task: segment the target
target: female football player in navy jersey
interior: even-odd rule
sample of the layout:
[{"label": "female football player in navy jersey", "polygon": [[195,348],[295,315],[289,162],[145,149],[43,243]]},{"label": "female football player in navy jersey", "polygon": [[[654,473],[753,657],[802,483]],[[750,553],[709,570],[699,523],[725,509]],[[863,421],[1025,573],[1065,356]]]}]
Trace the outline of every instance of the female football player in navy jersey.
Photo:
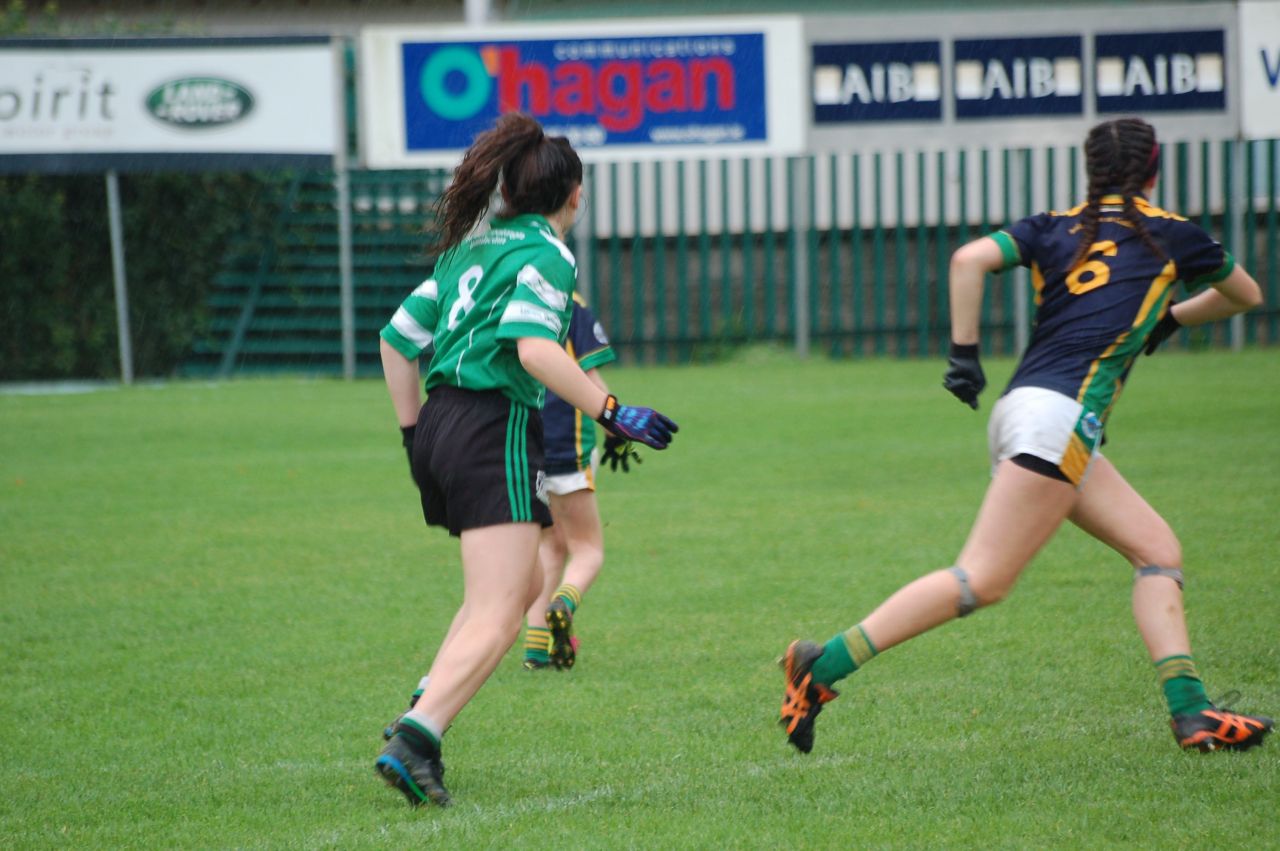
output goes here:
[{"label": "female football player in navy jersey", "polygon": [[[552,522],[545,500],[540,408],[547,387],[618,434],[663,450],[677,425],[652,409],[623,405],[590,380],[564,349],[577,273],[575,257],[562,240],[574,223],[582,198],[582,162],[565,137],[548,137],[536,120],[526,115],[507,114],[473,141],[439,202],[437,256],[433,275],[410,294],[381,332],[381,354],[387,386],[400,425],[427,524],[445,528],[460,540],[464,600],[438,649],[421,694],[388,732],[388,742],[374,764],[379,775],[413,804],[450,802],[443,781],[440,740],[456,715],[476,693],[517,638],[525,610],[540,587],[536,561],[540,530]],[[495,190],[500,190],[503,206],[486,230],[478,230]],[[426,379],[427,401],[420,405],[418,357],[432,351]]]},{"label": "female football player in navy jersey", "polygon": [[[528,609],[523,667],[530,670],[571,668],[575,664],[577,641],[573,634],[573,620],[584,596],[596,579],[604,563],[603,530],[595,494],[597,461],[595,424],[589,418],[549,390],[542,412],[546,462],[546,486],[553,525],[543,530],[539,551],[542,589]],[[598,368],[617,359],[601,324],[579,294],[575,291],[565,348],[602,392],[609,392]],[[606,463],[626,464],[630,444],[611,435],[606,438]]]},{"label": "female football player in navy jersey", "polygon": [[[782,658],[787,685],[780,717],[791,743],[804,753],[812,749],[814,718],[837,693],[830,687],[885,650],[941,624],[1003,599],[1035,554],[1067,519],[1124,556],[1134,566],[1133,614],[1162,684],[1177,745],[1190,750],[1245,749],[1260,743],[1274,722],[1217,708],[1209,701],[1192,658],[1182,603],[1182,555],[1178,540],[1168,525],[1099,451],[1104,426],[1137,355],[1151,352],[1179,327],[1218,321],[1261,303],[1259,285],[1221,246],[1196,225],[1147,201],[1160,164],[1154,129],[1141,119],[1127,118],[1102,123],[1091,130],[1085,144],[1088,198],[1072,210],[1038,214],[959,248],[950,260],[952,342],[944,387],[976,410],[985,379],[978,359],[979,321],[984,275],[1020,265],[1030,267],[1037,300],[1034,332],[1012,380],[993,408],[988,429],[993,478],[967,540],[952,566],[923,576],[894,593],[861,622],[825,643],[793,641]],[[1175,304],[1172,289],[1179,282],[1206,290]]]}]

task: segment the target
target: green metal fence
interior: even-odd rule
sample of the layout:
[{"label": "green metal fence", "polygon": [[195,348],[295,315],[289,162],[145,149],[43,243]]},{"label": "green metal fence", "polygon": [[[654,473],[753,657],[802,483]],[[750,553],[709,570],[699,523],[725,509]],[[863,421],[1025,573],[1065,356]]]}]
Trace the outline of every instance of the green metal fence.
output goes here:
[{"label": "green metal fence", "polygon": [[[951,252],[964,242],[1036,211],[1069,207],[1080,200],[1084,179],[1079,148],[1061,148],[832,154],[755,163],[726,160],[589,167],[588,188],[613,200],[580,223],[577,245],[584,286],[624,358],[644,362],[679,362],[714,357],[729,347],[756,342],[774,342],[837,357],[936,355],[945,348],[948,332],[948,265]],[[1278,338],[1276,141],[1253,145],[1182,143],[1171,144],[1153,201],[1198,222],[1221,239],[1263,286],[1267,304],[1233,328],[1230,322],[1184,332],[1174,346],[1272,343]],[[989,278],[982,317],[984,347],[991,353],[1014,354],[1025,344],[1032,298],[1028,275],[1023,270]],[[694,200],[675,204],[675,226],[667,228],[671,206],[663,197],[673,183]],[[630,193],[617,186],[630,169]]]},{"label": "green metal fence", "polygon": [[[924,357],[943,352],[948,337],[948,264],[951,251],[966,241],[1033,212],[1077,204],[1084,186],[1081,151],[1076,147],[828,153],[805,157],[612,163],[587,165],[588,209],[569,239],[578,256],[581,286],[625,362],[680,363],[713,359],[742,344],[773,343],[832,357]],[[312,174],[285,205],[276,247],[239,246],[240,266],[227,269],[216,301],[224,312],[189,372],[209,371],[215,362],[226,370],[300,369],[341,374],[332,175]],[[1249,144],[1181,142],[1168,145],[1153,202],[1195,220],[1219,237],[1263,286],[1266,304],[1240,321],[1183,331],[1173,346],[1218,346],[1274,343],[1280,333],[1280,223],[1277,219],[1278,141]],[[367,374],[379,370],[376,333],[399,302],[431,269],[422,231],[447,173],[354,172],[352,182],[357,371]],[[1026,341],[1032,293],[1027,274],[1021,270],[989,279],[982,315],[983,344],[988,353],[1015,354]]]}]

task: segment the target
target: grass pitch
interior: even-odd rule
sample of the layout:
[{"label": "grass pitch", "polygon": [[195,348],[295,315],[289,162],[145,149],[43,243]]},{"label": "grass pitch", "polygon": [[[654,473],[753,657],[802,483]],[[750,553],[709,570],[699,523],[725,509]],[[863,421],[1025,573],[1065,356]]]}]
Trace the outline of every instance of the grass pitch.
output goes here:
[{"label": "grass pitch", "polygon": [[[287,380],[145,386],[69,396],[0,396],[0,846],[148,848],[629,847],[1280,847],[1280,736],[1248,754],[1185,755],[1173,745],[1159,688],[1129,614],[1130,568],[1115,554],[1068,527],[1037,558],[1008,602],[886,653],[848,681],[819,721],[814,754],[794,754],[775,723],[782,683],[773,661],[792,637],[829,638],[919,573],[952,563],[986,485],[985,418],[1012,362],[987,363],[992,385],[976,415],[942,391],[940,362],[803,362],[756,349],[715,367],[612,369],[608,378],[624,400],[656,405],[682,424],[675,446],[627,474],[601,474],[608,561],[577,620],[584,648],[572,673],[523,672],[515,648],[444,740],[454,809],[411,811],[371,774],[382,725],[400,709],[443,633],[461,595],[456,542],[423,526],[382,384]],[[1280,543],[1280,351],[1144,357],[1112,421],[1107,454],[1172,524],[1184,546],[1192,643],[1211,695],[1239,688],[1241,710],[1280,714],[1280,602],[1275,569]]]}]

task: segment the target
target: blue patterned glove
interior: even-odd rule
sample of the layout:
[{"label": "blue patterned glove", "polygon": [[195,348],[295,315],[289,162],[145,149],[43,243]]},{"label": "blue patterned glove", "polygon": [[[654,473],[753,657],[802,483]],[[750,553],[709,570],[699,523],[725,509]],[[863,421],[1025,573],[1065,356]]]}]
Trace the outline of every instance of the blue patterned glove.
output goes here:
[{"label": "blue patterned glove", "polygon": [[607,397],[605,406],[597,421],[614,435],[629,441],[639,441],[652,448],[659,450],[665,449],[672,440],[672,436],[678,429],[677,423],[651,408],[644,407],[621,405],[615,396],[611,394]]}]

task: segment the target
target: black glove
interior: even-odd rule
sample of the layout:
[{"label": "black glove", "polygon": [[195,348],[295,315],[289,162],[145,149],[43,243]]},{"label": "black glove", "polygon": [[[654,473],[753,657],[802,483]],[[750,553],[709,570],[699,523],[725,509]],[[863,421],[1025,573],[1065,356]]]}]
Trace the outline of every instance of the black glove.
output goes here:
[{"label": "black glove", "polygon": [[408,426],[402,426],[400,429],[402,436],[402,444],[405,449],[412,477],[413,475],[413,446],[416,429],[416,425],[410,425]]},{"label": "black glove", "polygon": [[629,464],[631,460],[638,464],[642,463],[642,460],[630,441],[613,435],[607,435],[605,441],[601,460],[603,465],[608,465],[613,472],[617,471],[620,465],[623,473],[629,472]]},{"label": "black glove", "polygon": [[1182,327],[1172,313],[1172,309],[1176,302],[1171,301],[1164,315],[1154,327],[1145,344],[1144,353],[1149,356],[1154,353],[1160,345]]},{"label": "black glove", "polygon": [[986,380],[979,361],[978,345],[961,345],[951,342],[947,369],[942,386],[961,401],[967,404],[975,411],[978,407],[978,396],[986,386]]}]

